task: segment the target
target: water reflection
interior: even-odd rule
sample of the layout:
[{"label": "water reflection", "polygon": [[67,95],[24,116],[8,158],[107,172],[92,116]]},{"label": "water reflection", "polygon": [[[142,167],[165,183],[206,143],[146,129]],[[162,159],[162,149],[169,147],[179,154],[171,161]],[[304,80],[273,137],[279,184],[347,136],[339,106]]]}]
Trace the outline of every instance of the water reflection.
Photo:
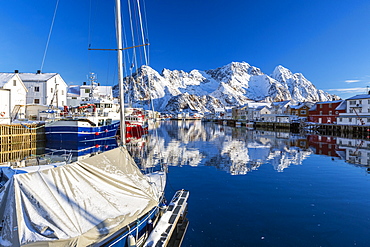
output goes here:
[{"label": "water reflection", "polygon": [[[160,161],[172,166],[198,166],[202,165],[207,166],[213,166],[225,171],[233,175],[244,175],[251,171],[256,170],[262,165],[270,165],[278,172],[282,172],[289,167],[293,165],[301,165],[303,161],[309,156],[314,154],[331,156],[334,159],[343,159],[349,163],[369,167],[370,147],[370,141],[315,135],[309,135],[305,136],[286,132],[258,131],[247,130],[244,128],[237,128],[196,121],[167,121],[160,124],[162,125],[153,131],[157,131],[156,135],[151,134],[147,141],[146,152],[150,153],[146,156],[152,160],[144,159],[141,160],[145,167],[150,167],[153,165],[158,165]],[[156,162],[152,163],[154,158]]]}]

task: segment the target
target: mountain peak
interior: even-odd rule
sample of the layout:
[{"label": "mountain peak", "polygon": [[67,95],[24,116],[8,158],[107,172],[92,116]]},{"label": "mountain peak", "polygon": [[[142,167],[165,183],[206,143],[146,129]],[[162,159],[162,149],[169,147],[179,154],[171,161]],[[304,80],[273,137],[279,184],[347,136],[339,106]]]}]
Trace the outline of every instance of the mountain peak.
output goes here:
[{"label": "mountain peak", "polygon": [[[188,72],[181,70],[175,70],[163,69],[162,73],[160,74],[148,66],[142,67],[134,77],[137,82],[135,87],[125,86],[135,91],[129,93],[134,105],[147,105],[142,99],[153,99],[155,110],[163,112],[168,111],[175,112],[179,112],[187,110],[204,112],[211,111],[216,108],[226,108],[244,105],[251,100],[258,101],[279,101],[284,100],[307,101],[328,101],[332,100],[333,96],[321,90],[316,89],[316,87],[300,73],[293,74],[290,70],[280,65],[275,68],[271,76],[263,73],[260,69],[245,62],[232,62],[224,66],[215,69],[203,71],[195,70]],[[148,80],[150,85],[146,85]]]}]

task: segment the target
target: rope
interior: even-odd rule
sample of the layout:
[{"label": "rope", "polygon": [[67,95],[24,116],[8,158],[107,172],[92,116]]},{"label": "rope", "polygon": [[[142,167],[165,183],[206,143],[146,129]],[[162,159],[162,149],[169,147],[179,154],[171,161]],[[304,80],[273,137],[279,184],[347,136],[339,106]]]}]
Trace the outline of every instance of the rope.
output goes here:
[{"label": "rope", "polygon": [[59,0],[57,0],[56,5],[54,12],[54,13],[51,25],[49,32],[49,33],[45,49],[42,61],[41,68],[41,72],[43,69],[44,63],[46,56],[46,55],[48,48],[49,42],[50,40],[53,27],[55,18],[56,17],[57,7],[58,9]]}]

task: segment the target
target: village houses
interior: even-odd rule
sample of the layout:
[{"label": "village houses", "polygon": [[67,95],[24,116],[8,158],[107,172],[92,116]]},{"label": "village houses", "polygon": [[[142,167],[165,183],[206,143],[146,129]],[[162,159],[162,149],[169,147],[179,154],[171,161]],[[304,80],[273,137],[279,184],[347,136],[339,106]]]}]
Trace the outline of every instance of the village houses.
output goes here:
[{"label": "village houses", "polygon": [[0,73],[0,97],[2,102],[0,105],[0,124],[10,124],[11,121],[16,118],[24,118],[26,109],[26,99],[27,89],[26,87],[17,73]]}]

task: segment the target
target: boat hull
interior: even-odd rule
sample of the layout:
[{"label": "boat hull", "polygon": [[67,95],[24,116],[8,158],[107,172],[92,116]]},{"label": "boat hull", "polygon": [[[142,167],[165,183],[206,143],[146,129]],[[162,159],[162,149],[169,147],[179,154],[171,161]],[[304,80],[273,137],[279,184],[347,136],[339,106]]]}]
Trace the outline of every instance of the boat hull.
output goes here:
[{"label": "boat hull", "polygon": [[45,126],[46,141],[51,142],[80,142],[93,141],[105,139],[115,137],[119,126],[120,125],[119,121],[115,121],[111,124],[102,126],[94,126],[88,121],[77,121],[59,120],[59,121]]}]

